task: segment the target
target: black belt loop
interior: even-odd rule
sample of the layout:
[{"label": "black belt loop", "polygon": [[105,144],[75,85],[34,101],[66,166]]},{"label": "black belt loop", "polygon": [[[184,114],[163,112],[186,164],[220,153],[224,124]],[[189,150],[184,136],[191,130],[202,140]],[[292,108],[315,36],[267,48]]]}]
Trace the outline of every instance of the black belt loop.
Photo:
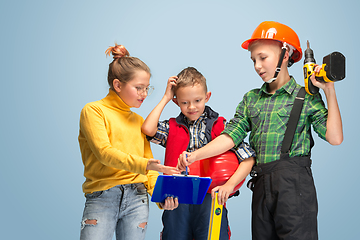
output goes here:
[{"label": "black belt loop", "polygon": [[252,170],[250,172],[251,179],[247,182],[247,187],[252,191],[255,186],[255,184],[258,178],[258,175],[262,173],[262,169],[256,165],[255,164],[252,168]]},{"label": "black belt loop", "polygon": [[256,180],[258,175],[257,171],[257,167],[255,164],[252,168],[251,172],[250,170],[250,175],[251,179],[247,182],[247,187],[252,191],[255,185]]}]

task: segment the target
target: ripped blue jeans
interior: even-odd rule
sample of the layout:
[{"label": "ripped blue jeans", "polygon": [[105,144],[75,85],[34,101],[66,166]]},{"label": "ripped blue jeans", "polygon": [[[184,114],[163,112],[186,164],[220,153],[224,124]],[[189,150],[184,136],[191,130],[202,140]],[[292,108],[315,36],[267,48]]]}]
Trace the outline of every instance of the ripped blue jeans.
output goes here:
[{"label": "ripped blue jeans", "polygon": [[119,185],[104,191],[100,191],[89,194],[86,194],[86,199],[81,226],[80,240],[112,240],[115,231],[117,240],[134,239],[144,239],[145,235],[149,212],[149,207],[147,191],[143,183]]}]

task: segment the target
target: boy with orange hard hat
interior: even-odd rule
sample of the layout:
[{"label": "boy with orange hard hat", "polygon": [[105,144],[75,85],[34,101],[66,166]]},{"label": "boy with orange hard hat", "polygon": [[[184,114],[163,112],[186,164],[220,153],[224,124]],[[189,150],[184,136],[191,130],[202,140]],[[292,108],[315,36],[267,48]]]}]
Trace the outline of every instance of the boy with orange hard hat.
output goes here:
[{"label": "boy with orange hard hat", "polygon": [[[145,120],[142,126],[142,131],[147,135],[149,140],[166,148],[164,165],[169,166],[176,167],[179,154],[186,150],[191,152],[206,145],[210,141],[218,136],[224,130],[225,119],[206,105],[212,93],[207,91],[206,80],[204,76],[196,69],[192,67],[188,67],[183,70],[176,76],[170,77],[168,80],[166,91],[162,99]],[[177,199],[167,198],[162,205],[164,209],[162,220],[163,224],[162,239],[181,240],[206,240],[208,237],[208,229],[209,225],[212,199],[210,193],[207,193],[202,203],[198,205],[186,204],[178,204]],[[243,142],[236,148],[232,154],[235,158],[237,168],[233,176],[237,176],[242,181],[249,174],[255,161],[254,157],[255,153],[247,144]],[[175,118],[170,118],[169,120],[159,121],[160,116],[167,103],[172,100],[180,107],[181,113]],[[227,216],[227,208],[224,206],[222,214],[220,237],[221,240],[226,240],[230,239],[231,233],[229,227]],[[234,182],[228,179],[227,189],[228,197],[239,182]],[[226,161],[220,159],[212,160],[220,162],[218,167],[222,173],[227,170],[226,166]],[[190,169],[190,174],[195,171],[195,166],[194,169]],[[215,186],[216,190],[221,186]],[[241,162],[239,166],[238,160]]]},{"label": "boy with orange hard hat", "polygon": [[[250,131],[249,141],[257,156],[251,175],[253,176],[248,185],[253,192],[252,207],[252,239],[318,239],[317,226],[317,214],[318,208],[315,188],[311,170],[311,149],[314,145],[311,133],[311,124],[319,137],[334,145],[340,145],[343,139],[342,123],[333,82],[322,83],[315,80],[314,73],[311,77],[312,83],[323,90],[326,97],[328,109],[326,109],[320,94],[311,95],[305,94],[304,88],[297,84],[292,76],[288,72],[288,67],[302,58],[302,52],[298,36],[290,27],[277,22],[267,21],[260,24],[255,30],[251,38],[243,43],[242,47],[250,51],[255,70],[265,83],[258,89],[253,89],[247,93],[237,107],[235,115],[220,136],[202,148],[191,153],[184,152],[180,157],[178,167],[181,169],[197,160],[217,155],[239,144]],[[316,65],[315,72],[319,72],[321,68]]]}]

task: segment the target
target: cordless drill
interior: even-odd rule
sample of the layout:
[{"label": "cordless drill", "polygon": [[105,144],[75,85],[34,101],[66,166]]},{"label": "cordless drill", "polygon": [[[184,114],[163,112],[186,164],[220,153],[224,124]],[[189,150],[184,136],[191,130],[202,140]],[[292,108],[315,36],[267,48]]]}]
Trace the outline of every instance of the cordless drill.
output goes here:
[{"label": "cordless drill", "polygon": [[[319,73],[315,73],[315,80],[323,82],[334,82],[339,81],[345,78],[345,56],[339,52],[333,52],[323,58],[322,68]],[[314,73],[314,66],[316,62],[314,58],[314,54],[312,49],[310,47],[309,41],[307,41],[307,48],[305,51],[304,68],[303,66],[304,76],[305,88],[307,93],[311,95],[315,94],[319,92],[319,88],[313,85],[309,77]]]}]

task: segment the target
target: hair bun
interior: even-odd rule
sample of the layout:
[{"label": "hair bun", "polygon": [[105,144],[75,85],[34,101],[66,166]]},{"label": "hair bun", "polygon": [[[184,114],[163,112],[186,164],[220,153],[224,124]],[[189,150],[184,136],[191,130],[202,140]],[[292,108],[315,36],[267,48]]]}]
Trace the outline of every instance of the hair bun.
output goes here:
[{"label": "hair bun", "polygon": [[112,54],[114,59],[117,59],[126,56],[130,56],[129,52],[128,51],[123,45],[119,45],[115,43],[115,46],[113,47],[109,47],[105,52],[106,55],[110,56],[110,54]]}]

